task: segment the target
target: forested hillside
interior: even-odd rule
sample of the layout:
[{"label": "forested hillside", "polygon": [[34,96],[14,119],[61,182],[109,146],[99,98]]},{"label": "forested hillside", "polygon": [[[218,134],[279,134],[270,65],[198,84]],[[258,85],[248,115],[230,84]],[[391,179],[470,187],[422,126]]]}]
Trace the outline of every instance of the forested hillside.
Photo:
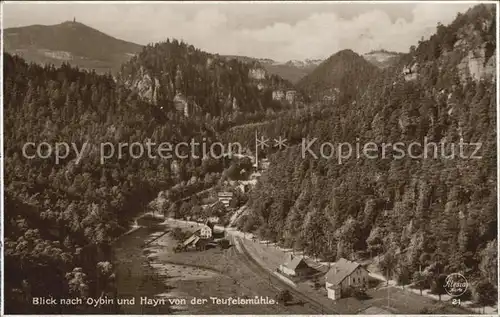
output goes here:
[{"label": "forested hillside", "polygon": [[[448,26],[438,25],[436,34],[410,49],[410,53],[402,57],[398,65],[386,69],[355,96],[354,101],[311,113],[296,113],[259,127],[259,132],[269,137],[284,136],[292,146],[271,156],[271,165],[250,197],[251,213],[243,218],[240,225],[243,229],[257,232],[261,237],[332,260],[342,257],[354,259],[381,255],[380,270],[394,272],[394,277],[409,282],[412,274],[422,268],[426,283],[431,283],[441,273],[462,272],[474,287],[481,283],[492,289],[497,285],[497,193],[496,139],[495,6],[478,5],[465,14],[459,14],[454,22]],[[402,142],[407,145],[413,142],[447,142],[447,157],[421,159],[386,157],[374,159],[353,156],[339,163],[335,155],[330,159],[301,154],[300,138],[318,138],[317,144],[326,141],[336,144],[348,141],[353,147],[371,142],[379,144]],[[450,142],[458,143],[461,138],[464,143],[481,143],[480,159],[459,158],[450,159]],[[311,81],[311,87],[322,87]],[[240,137],[245,138],[245,133],[239,130]]]},{"label": "forested hillside", "polygon": [[218,116],[229,118],[234,116],[238,113],[247,113],[263,111],[267,109],[277,110],[285,106],[279,102],[272,100],[272,89],[292,88],[290,83],[275,75],[268,75],[258,61],[251,61],[247,63],[207,53],[183,42],[166,40],[166,42],[149,45],[136,57],[124,65],[118,77],[118,81],[138,92],[140,96],[164,108],[172,109],[184,103],[188,110],[186,115],[191,116],[192,114]]},{"label": "forested hillside", "polygon": [[[34,311],[32,306],[25,303],[32,297],[41,296],[64,297],[68,295],[98,295],[113,292],[113,279],[109,246],[113,239],[128,228],[131,217],[143,212],[145,205],[161,191],[177,185],[172,194],[172,200],[213,185],[222,169],[222,162],[211,159],[204,160],[192,158],[181,160],[148,157],[134,158],[126,148],[120,159],[116,154],[103,165],[100,161],[100,144],[107,142],[113,144],[138,142],[142,144],[149,140],[153,143],[170,142],[174,144],[194,138],[200,143],[203,138],[209,146],[215,139],[215,131],[210,127],[218,124],[220,118],[194,119],[186,118],[175,110],[161,109],[142,100],[135,93],[116,85],[111,77],[80,71],[65,64],[60,68],[28,64],[19,58],[4,54],[5,225],[5,268],[8,273],[5,280],[6,312]],[[42,155],[49,154],[47,158],[36,157],[29,160],[21,154],[26,142],[34,142],[36,148],[42,141],[54,147],[56,142],[67,142],[71,148],[84,149],[82,158],[79,162],[74,151],[57,163],[44,147]],[[45,309],[53,311],[50,306],[34,306],[37,312],[43,313]],[[28,154],[33,156],[35,148],[29,147]]]},{"label": "forested hillside", "polygon": [[33,25],[24,27],[8,28],[4,30],[4,51],[19,55],[31,62],[44,63],[51,63],[59,66],[65,62],[69,62],[73,65],[88,69],[94,69],[99,73],[117,72],[120,68],[121,64],[127,61],[134,55],[142,50],[142,46],[137,44],[117,39],[79,22],[66,21],[66,22],[54,25]]},{"label": "forested hillside", "polygon": [[[64,297],[70,295],[97,297],[101,294],[112,294],[114,278],[110,246],[114,239],[126,230],[132,217],[144,212],[149,202],[161,192],[168,190],[168,201],[173,202],[216,184],[227,163],[213,158],[202,159],[201,147],[189,159],[161,158],[155,152],[159,143],[168,142],[174,145],[192,140],[211,146],[221,132],[232,126],[276,117],[289,106],[271,99],[272,89],[291,87],[288,82],[260,71],[258,63],[249,64],[217,57],[200,51],[189,45],[175,41],[145,47],[141,54],[123,67],[118,79],[74,68],[65,63],[60,67],[29,64],[19,57],[4,54],[5,208],[5,253],[7,312],[33,311],[33,307],[25,304],[31,297],[42,296]],[[117,153],[102,164],[102,146],[108,142],[117,148],[120,143],[157,144],[152,149],[154,159],[145,154],[137,159],[128,147],[120,158]],[[47,153],[48,145],[55,147],[57,142],[66,142],[70,148],[68,156],[56,161],[53,153]],[[46,142],[42,157],[26,158],[22,153],[25,142],[32,142],[28,155],[33,155],[37,146]],[[162,212],[178,214],[179,206],[172,202]],[[53,308],[35,305],[36,311],[42,313]],[[75,312],[69,307],[61,307],[61,313]],[[82,150],[83,155],[80,159],[73,149]]]},{"label": "forested hillside", "polygon": [[296,85],[308,94],[313,100],[322,99],[326,97],[333,98],[342,103],[352,99],[358,92],[364,90],[366,86],[372,79],[378,75],[379,69],[359,55],[351,50],[347,49],[334,54],[320,64],[309,74],[301,79]]},{"label": "forested hillside", "polygon": [[[349,49],[336,53],[300,82],[299,89],[314,99],[334,101],[334,106],[317,102],[301,108],[273,100],[273,90],[293,90],[291,83],[277,76],[269,75],[258,61],[240,61],[210,54],[177,40],[149,45],[123,66],[115,77],[81,70],[63,62],[62,67],[31,65],[19,57],[4,54],[4,156],[5,300],[7,313],[70,313],[109,312],[100,310],[89,311],[89,307],[28,305],[33,297],[112,296],[115,290],[111,246],[114,240],[129,228],[130,223],[160,192],[170,202],[159,210],[179,217],[195,208],[179,200],[218,183],[226,166],[224,160],[201,159],[201,152],[186,159],[136,158],[128,150],[101,163],[100,144],[182,142],[241,142],[243,146],[254,150],[255,132],[270,139],[282,136],[290,147],[282,151],[269,147],[265,154],[272,162],[250,194],[248,213],[242,217],[239,226],[262,237],[331,260],[341,257],[353,259],[372,259],[379,255],[378,267],[402,281],[421,269],[428,285],[443,273],[462,272],[472,285],[495,290],[497,271],[496,58],[495,7],[480,5],[457,17],[450,26],[437,25],[436,34],[412,47],[394,65],[380,70]],[[302,155],[302,138],[323,142],[359,144],[374,143],[449,142],[481,143],[481,159],[447,158],[351,158],[339,162],[335,154],[331,159]],[[53,156],[28,158],[21,155],[26,142],[46,143],[43,153],[57,142],[67,142],[71,147],[68,156],[57,162]],[[84,149],[81,160],[73,148]]]}]

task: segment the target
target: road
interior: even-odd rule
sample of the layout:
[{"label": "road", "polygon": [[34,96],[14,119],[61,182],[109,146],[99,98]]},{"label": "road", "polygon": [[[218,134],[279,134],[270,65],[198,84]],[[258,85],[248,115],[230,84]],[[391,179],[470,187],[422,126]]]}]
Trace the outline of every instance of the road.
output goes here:
[{"label": "road", "polygon": [[194,193],[186,197],[182,198],[179,199],[171,203],[173,204],[177,204],[177,203],[186,201],[192,198],[192,197],[200,195],[209,191],[213,189],[215,187],[214,186],[207,188],[200,191]]},{"label": "road", "polygon": [[274,275],[274,274],[263,267],[252,257],[246,249],[243,243],[239,240],[240,238],[233,235],[229,235],[232,242],[237,248],[247,266],[253,270],[257,274],[263,276],[267,276],[272,284],[277,286],[280,291],[286,289],[291,293],[294,298],[299,300],[306,305],[307,305],[315,311],[320,314],[339,314],[335,311],[330,308],[331,307],[326,307],[319,302],[315,299],[299,291],[294,287]]},{"label": "road", "polygon": [[[311,310],[319,314],[339,314],[329,307],[327,308],[315,299],[301,292],[276,276],[270,271],[260,265],[249,253],[244,246],[240,239],[244,238],[244,233],[236,230],[226,230],[227,236],[236,249],[241,258],[243,264],[253,271],[260,278],[268,280],[271,286],[275,288],[278,292],[285,289],[289,290],[295,300],[299,300]],[[200,224],[196,222],[172,219],[168,219],[167,221],[185,225],[192,225],[199,226]],[[214,229],[223,231],[225,227],[219,226],[215,226]],[[296,307],[299,308],[298,313],[304,314],[303,308]]]},{"label": "road", "polygon": [[247,205],[245,205],[241,207],[231,216],[229,225],[230,227],[234,226],[235,223],[243,212],[247,209]]}]

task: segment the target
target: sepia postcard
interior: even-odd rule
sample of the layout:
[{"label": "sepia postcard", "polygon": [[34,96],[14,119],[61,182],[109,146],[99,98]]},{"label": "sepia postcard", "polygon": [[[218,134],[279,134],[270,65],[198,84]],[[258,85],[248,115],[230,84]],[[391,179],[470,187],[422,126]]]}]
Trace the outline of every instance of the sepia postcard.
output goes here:
[{"label": "sepia postcard", "polygon": [[2,40],[1,181],[1,315],[404,315],[498,315],[498,46],[498,3],[493,1],[431,2],[380,1],[338,2],[273,1],[109,2],[1,1]]}]

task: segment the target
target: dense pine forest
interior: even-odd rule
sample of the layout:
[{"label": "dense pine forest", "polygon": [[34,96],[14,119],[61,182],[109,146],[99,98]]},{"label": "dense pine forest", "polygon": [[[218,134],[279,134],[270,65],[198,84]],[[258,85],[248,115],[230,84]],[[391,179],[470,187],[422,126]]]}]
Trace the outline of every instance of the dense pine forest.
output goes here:
[{"label": "dense pine forest", "polygon": [[[257,232],[261,237],[333,261],[341,257],[360,260],[378,255],[380,271],[404,284],[419,281],[429,287],[443,273],[462,272],[477,289],[494,291],[497,283],[496,104],[495,51],[495,7],[480,5],[457,17],[449,26],[438,25],[435,35],[411,48],[409,54],[404,55],[396,66],[387,69],[349,102],[318,111],[296,113],[258,127],[260,133],[269,137],[281,135],[296,145],[271,155],[271,166],[250,196],[251,211],[240,223],[241,229]],[[448,142],[482,143],[481,159],[442,158],[414,159],[373,159],[352,157],[339,163],[335,157],[328,159],[301,155],[300,138],[318,138],[319,142],[377,143],[414,142]],[[237,136],[242,139],[250,139],[250,131],[239,130]],[[478,73],[470,65],[476,62]]]},{"label": "dense pine forest", "polygon": [[[220,178],[224,165],[221,160],[194,158],[183,160],[149,159],[134,159],[127,151],[123,158],[114,158],[104,164],[100,164],[99,145],[108,142],[113,144],[151,141],[156,144],[167,141],[175,144],[192,139],[210,144],[217,139],[218,131],[242,122],[260,121],[267,116],[275,118],[274,109],[284,106],[271,100],[269,89],[260,93],[249,75],[249,66],[235,61],[221,62],[213,72],[204,67],[198,67],[196,58],[202,58],[204,64],[209,55],[198,50],[194,51],[194,60],[189,60],[191,47],[174,40],[170,43],[146,47],[141,55],[123,67],[120,76],[130,78],[136,63],[144,63],[155,75],[162,74],[163,67],[173,67],[177,76],[173,84],[187,95],[196,97],[193,102],[202,105],[188,117],[164,97],[170,90],[160,91],[158,100],[151,100],[142,95],[135,85],[116,83],[111,75],[99,75],[63,64],[60,68],[27,63],[19,57],[4,54],[5,205],[5,255],[7,311],[31,311],[32,307],[22,304],[33,297],[50,295],[55,297],[112,294],[114,277],[111,259],[110,245],[117,236],[128,229],[130,218],[144,211],[149,202],[161,191],[169,189],[169,199],[173,201],[214,185]],[[43,141],[53,146],[58,142],[66,142],[79,149],[85,149],[83,157],[79,162],[74,151],[57,163],[54,157],[28,159],[22,155],[23,146],[27,141],[38,145]],[[263,79],[265,85],[286,85],[284,81],[271,76]],[[156,57],[171,53],[173,64],[158,64]],[[242,107],[226,108],[228,96],[233,96]],[[172,204],[167,212],[178,213],[179,206]],[[220,76],[220,82],[215,82],[203,76]],[[201,100],[204,95],[221,97],[219,99]],[[51,306],[37,306],[38,312],[42,313]],[[175,65],[182,64],[182,70]]]},{"label": "dense pine forest", "polygon": [[298,82],[297,86],[310,94],[312,98],[322,98],[330,96],[337,98],[336,102],[341,104],[353,99],[355,95],[361,91],[365,90],[369,82],[378,75],[379,69],[359,55],[348,49],[336,53],[324,61],[313,71]]},{"label": "dense pine forest", "polygon": [[[156,108],[135,98],[124,89],[117,89],[111,77],[80,71],[67,65],[60,67],[29,65],[19,58],[4,54],[5,189],[5,268],[9,273],[5,278],[6,310],[21,312],[24,307],[29,312],[33,308],[24,303],[35,296],[95,295],[112,290],[113,274],[109,250],[111,241],[127,228],[130,217],[138,212],[156,192],[158,187],[165,187],[174,182],[169,162],[159,161],[122,159],[101,166],[97,153],[99,141],[141,141],[153,135],[187,137],[186,130],[209,136],[200,125],[197,129],[194,122],[175,121],[175,114],[160,114]],[[30,160],[21,155],[24,142],[45,142],[52,144],[64,141],[81,145],[88,140],[90,144],[84,158],[77,165],[75,156],[69,156],[57,165],[53,159],[37,158]],[[51,306],[37,306],[41,313]]]},{"label": "dense pine forest", "polygon": [[133,87],[141,96],[163,107],[172,108],[176,98],[185,98],[187,102],[194,105],[193,113],[208,114],[212,116],[230,117],[242,113],[249,113],[262,111],[267,109],[278,110],[283,107],[282,103],[272,100],[272,89],[292,88],[291,83],[275,75],[268,75],[258,61],[253,61],[246,63],[233,59],[207,53],[185,43],[174,39],[148,46],[139,54],[123,65],[117,80],[129,87]]},{"label": "dense pine forest", "polygon": [[[162,213],[180,218],[200,206],[177,201],[194,193],[221,183],[225,176],[233,171],[225,160],[194,158],[183,159],[135,158],[129,154],[100,163],[99,144],[181,142],[240,142],[246,150],[254,148],[256,132],[269,138],[285,137],[290,148],[280,151],[272,147],[260,153],[272,162],[248,197],[241,197],[239,206],[248,200],[249,212],[239,219],[240,229],[329,261],[342,257],[355,260],[376,259],[379,269],[402,284],[417,283],[422,287],[432,286],[444,274],[460,272],[467,276],[473,291],[496,296],[497,274],[497,221],[496,68],[495,7],[480,5],[457,17],[450,26],[438,25],[434,35],[410,48],[393,66],[380,70],[349,49],[333,55],[294,88],[287,80],[266,73],[257,61],[244,62],[210,54],[175,39],[146,46],[114,75],[101,75],[64,64],[60,66],[30,64],[18,57],[4,53],[4,88],[5,311],[15,313],[54,313],[54,307],[25,305],[34,297],[113,296],[115,279],[112,246],[115,239],[128,230],[132,219],[149,208],[148,204],[160,193],[166,193],[169,203],[162,207]],[[352,158],[342,161],[301,155],[302,138],[335,143],[370,143],[452,142],[481,143],[480,159],[409,158],[391,159]],[[54,156],[27,158],[21,155],[26,142],[55,144],[64,141],[86,151],[80,161],[74,151],[56,163]],[[297,89],[301,106],[272,99],[273,90]],[[60,313],[89,312],[89,307],[56,306]],[[491,304],[492,296],[484,296],[482,304]],[[238,170],[251,167],[239,162]]]}]

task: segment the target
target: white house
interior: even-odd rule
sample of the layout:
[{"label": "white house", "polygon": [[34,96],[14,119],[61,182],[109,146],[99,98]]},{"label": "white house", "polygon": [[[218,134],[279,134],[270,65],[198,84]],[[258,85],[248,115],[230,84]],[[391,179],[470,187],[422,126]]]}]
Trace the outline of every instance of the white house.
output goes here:
[{"label": "white house", "polygon": [[272,99],[274,100],[278,100],[280,101],[284,99],[285,97],[285,92],[282,90],[276,90],[272,92]]},{"label": "white house", "polygon": [[261,80],[265,79],[266,73],[264,69],[259,68],[249,69],[249,77],[256,80]]},{"label": "white house", "polygon": [[217,196],[218,196],[218,200],[223,203],[226,208],[229,206],[230,202],[231,201],[233,197],[233,193],[231,192],[219,192]]},{"label": "white house", "polygon": [[208,216],[208,221],[211,223],[215,224],[219,223],[220,217],[216,216],[210,216],[209,218]]},{"label": "white house", "polygon": [[329,270],[325,277],[325,285],[329,299],[336,300],[342,297],[342,292],[351,286],[356,287],[365,287],[368,283],[368,271],[360,264],[356,262],[352,262],[341,257]]},{"label": "white house", "polygon": [[286,98],[285,96],[286,100],[290,103],[293,103],[295,100],[296,95],[296,91],[294,90],[290,90],[286,92]]}]

